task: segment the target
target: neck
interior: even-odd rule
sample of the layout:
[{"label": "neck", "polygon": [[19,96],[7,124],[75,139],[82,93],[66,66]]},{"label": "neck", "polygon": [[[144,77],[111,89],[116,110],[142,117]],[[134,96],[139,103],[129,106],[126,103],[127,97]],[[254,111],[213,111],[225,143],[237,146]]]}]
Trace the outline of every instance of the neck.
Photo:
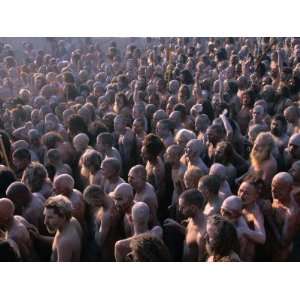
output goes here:
[{"label": "neck", "polygon": [[134,235],[136,235],[144,233],[147,231],[148,231],[148,227],[146,223],[135,223],[133,224],[134,230]]},{"label": "neck", "polygon": [[136,193],[139,193],[143,192],[146,188],[146,182],[144,182],[144,184],[135,188]]},{"label": "neck", "polygon": [[58,231],[59,234],[62,234],[65,229],[69,223],[68,221],[64,221],[66,222],[62,222],[64,223],[60,225],[62,226],[59,226]]},{"label": "neck", "polygon": [[119,179],[119,176],[113,176],[115,177],[111,177],[108,179],[110,183],[117,183]]},{"label": "neck", "polygon": [[192,219],[194,223],[199,224],[203,224],[204,222],[204,217],[203,213],[199,211],[198,213],[194,215],[191,219]]}]

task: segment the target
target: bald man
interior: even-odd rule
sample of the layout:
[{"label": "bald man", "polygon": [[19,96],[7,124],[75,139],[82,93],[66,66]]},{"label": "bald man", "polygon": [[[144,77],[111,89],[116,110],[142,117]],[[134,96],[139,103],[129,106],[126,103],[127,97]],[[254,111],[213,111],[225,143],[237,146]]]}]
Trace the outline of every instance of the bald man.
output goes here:
[{"label": "bald man", "polygon": [[54,191],[56,195],[62,194],[70,200],[72,204],[72,215],[78,220],[81,225],[84,223],[85,209],[85,207],[82,195],[78,190],[74,189],[74,180],[70,175],[66,174],[61,174],[55,178],[53,183]]},{"label": "bald man", "polygon": [[293,177],[289,173],[285,172],[280,172],[273,177],[272,184],[272,192],[273,202],[272,204],[274,220],[279,232],[280,238],[278,242],[278,246],[274,248],[273,255],[273,261],[286,261],[291,253],[293,245],[293,240],[299,229],[300,212],[300,208],[296,200],[292,197],[293,181]]},{"label": "bald man", "polygon": [[289,171],[289,173],[293,178],[293,186],[292,193],[294,198],[300,206],[300,160],[298,160],[293,163]]},{"label": "bald man", "polygon": [[207,174],[208,172],[208,168],[201,158],[202,153],[203,154],[205,147],[202,141],[195,139],[191,139],[186,145],[185,152],[187,160],[187,166],[195,166],[199,168],[203,173],[203,174]]},{"label": "bald man", "polygon": [[116,187],[114,191],[109,194],[109,195],[113,200],[118,211],[122,219],[123,219],[122,226],[126,237],[128,237],[132,236],[133,232],[133,228],[131,212],[132,207],[134,203],[134,198],[133,189],[131,185],[126,183],[121,183]]},{"label": "bald man", "polygon": [[232,195],[232,192],[229,184],[227,180],[226,171],[226,170],[225,166],[219,163],[215,163],[210,167],[209,174],[210,175],[214,175],[218,176],[221,180],[221,183],[218,195],[220,200],[224,201],[223,200]]},{"label": "bald man", "polygon": [[243,205],[242,200],[240,197],[232,195],[232,196],[227,197],[223,202],[221,208],[221,215],[224,217],[234,225],[237,231],[238,236],[240,245],[240,249],[241,257],[242,257],[246,250],[248,245],[248,240],[245,235],[245,232],[249,232],[249,228],[245,219],[242,213]]},{"label": "bald man", "polygon": [[294,161],[300,160],[300,133],[294,133],[290,138],[288,143],[288,147],[286,148],[284,153],[285,165],[287,169],[290,168]]},{"label": "bald man", "polygon": [[288,126],[287,131],[288,135],[291,135],[295,133],[300,133],[300,118],[299,108],[295,105],[291,105],[284,110],[284,116],[288,123]]},{"label": "bald man", "polygon": [[83,133],[78,133],[73,139],[72,143],[77,153],[81,155],[85,152],[86,148],[87,149],[92,147],[89,147],[89,138],[87,134]]},{"label": "bald man", "polygon": [[[91,226],[90,230],[93,237],[91,244],[94,239],[97,249],[94,257],[90,257],[94,260],[98,260],[98,257],[102,261],[114,261],[114,245],[119,239],[123,237],[120,224],[121,219],[113,199],[108,196],[103,191],[101,187],[97,185],[89,185],[84,191],[83,196],[84,200],[89,206],[90,212],[91,223],[97,226]],[[93,253],[88,253],[89,256],[93,255]],[[92,250],[90,246],[90,250]]]},{"label": "bald man", "polygon": [[26,185],[20,182],[14,182],[7,188],[6,193],[7,198],[13,202],[15,206],[15,213],[25,218],[29,223],[34,225],[40,230],[44,230],[43,221],[43,210],[44,208],[42,200],[36,193],[32,194],[29,189]]},{"label": "bald man", "polygon": [[186,165],[183,164],[180,160],[180,159],[183,154],[183,149],[181,146],[177,145],[172,145],[167,148],[167,149],[164,156],[166,162],[168,162],[171,166],[172,170],[171,171],[172,180],[174,189],[173,191],[172,198],[172,204],[173,204],[177,203],[179,195],[185,190],[184,181],[184,176],[186,169]]},{"label": "bald man", "polygon": [[118,185],[125,182],[120,176],[121,169],[121,165],[120,161],[115,158],[106,158],[106,159],[102,161],[101,165],[102,173],[104,177],[104,185],[103,183],[104,192],[108,194],[114,190]]},{"label": "bald man", "polygon": [[146,181],[147,176],[145,167],[142,165],[137,165],[130,169],[128,176],[128,181],[134,190],[135,191],[134,202],[145,202],[149,206],[150,210],[150,218],[149,223],[153,226],[158,224],[157,214],[158,202],[156,194],[154,189],[152,185]]},{"label": "bald man", "polygon": [[138,202],[133,205],[132,210],[133,235],[126,239],[118,241],[115,245],[115,257],[116,261],[126,261],[126,256],[130,251],[130,243],[132,239],[138,235],[148,232],[159,238],[162,238],[162,227],[158,226],[153,227],[150,231],[148,224],[149,224],[150,210],[147,204],[143,202]]},{"label": "bald man", "polygon": [[27,227],[29,224],[23,217],[19,216],[14,216],[15,207],[12,201],[6,198],[2,198],[0,201],[0,228],[5,234],[6,239],[11,239],[16,243],[18,247],[23,261],[32,261],[36,260],[36,257],[32,242],[29,231],[28,231]]}]

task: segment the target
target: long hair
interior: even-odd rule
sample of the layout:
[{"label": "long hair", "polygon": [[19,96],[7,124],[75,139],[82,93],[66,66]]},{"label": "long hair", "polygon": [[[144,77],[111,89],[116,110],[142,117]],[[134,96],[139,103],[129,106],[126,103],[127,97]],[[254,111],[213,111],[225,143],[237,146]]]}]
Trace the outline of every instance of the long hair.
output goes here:
[{"label": "long hair", "polygon": [[150,234],[146,233],[147,234],[142,234],[137,236],[133,238],[130,244],[131,252],[133,261],[144,262],[166,262],[171,261],[170,253],[168,249],[162,240]]},{"label": "long hair", "polygon": [[220,215],[217,214],[210,217],[209,216],[208,223],[215,226],[215,234],[212,240],[207,243],[207,249],[210,255],[214,256],[216,261],[221,260],[224,256],[229,256],[232,251],[239,253],[239,243],[237,233],[235,227],[228,221]]}]

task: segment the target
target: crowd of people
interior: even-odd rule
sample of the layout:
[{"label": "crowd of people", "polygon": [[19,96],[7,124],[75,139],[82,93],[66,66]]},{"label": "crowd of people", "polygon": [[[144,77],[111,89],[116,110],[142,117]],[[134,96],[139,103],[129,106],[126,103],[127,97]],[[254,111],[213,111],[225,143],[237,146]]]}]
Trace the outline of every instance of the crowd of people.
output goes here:
[{"label": "crowd of people", "polygon": [[[0,261],[208,261],[212,262],[265,261],[294,261],[300,259],[300,101],[300,38],[246,38],[144,38],[142,43],[129,42],[124,49],[113,40],[105,47],[95,38],[70,39],[46,38],[47,50],[38,50],[29,42],[24,42],[22,50],[0,41]],[[16,56],[17,51],[22,53],[22,59]]]}]

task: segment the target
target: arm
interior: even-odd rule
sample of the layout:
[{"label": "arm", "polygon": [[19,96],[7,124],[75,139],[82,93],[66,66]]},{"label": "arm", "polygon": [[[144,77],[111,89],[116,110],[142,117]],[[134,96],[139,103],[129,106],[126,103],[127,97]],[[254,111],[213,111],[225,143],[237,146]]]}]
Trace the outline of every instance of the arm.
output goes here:
[{"label": "arm", "polygon": [[264,225],[264,220],[262,215],[260,211],[257,209],[255,213],[254,226],[254,230],[249,229],[249,228],[244,230],[244,234],[247,238],[255,243],[262,244],[264,244],[266,239],[266,235]]},{"label": "arm", "polygon": [[130,239],[125,239],[127,240],[121,240],[116,242],[114,252],[115,258],[117,262],[121,262],[125,261],[126,254],[127,255],[130,251],[130,246],[129,248],[130,243]]},{"label": "arm", "polygon": [[99,247],[102,247],[108,235],[111,223],[111,219],[109,214],[104,214],[103,218],[101,221],[101,225],[98,232],[95,233],[95,238],[96,242]]},{"label": "arm", "polygon": [[225,128],[226,132],[226,136],[229,141],[231,141],[233,137],[233,130],[231,125],[226,116],[227,114],[227,110],[226,108],[220,116],[221,119]]}]

